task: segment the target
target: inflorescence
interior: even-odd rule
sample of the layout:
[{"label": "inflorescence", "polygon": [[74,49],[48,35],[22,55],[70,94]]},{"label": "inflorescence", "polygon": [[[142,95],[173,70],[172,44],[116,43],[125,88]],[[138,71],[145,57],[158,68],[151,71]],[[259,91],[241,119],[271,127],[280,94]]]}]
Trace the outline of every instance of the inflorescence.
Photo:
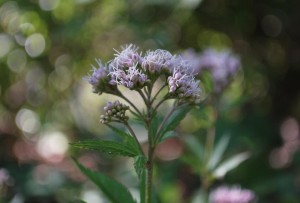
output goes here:
[{"label": "inflorescence", "polygon": [[189,61],[192,68],[191,68],[194,72],[197,78],[205,71],[209,71],[212,77],[212,82],[214,87],[214,91],[218,93],[226,87],[229,83],[231,78],[237,73],[241,66],[240,58],[236,55],[229,49],[217,50],[209,48],[200,53],[197,53],[191,49],[187,50],[181,54],[184,59]]},{"label": "inflorescence", "polygon": [[223,186],[216,188],[210,195],[210,201],[213,203],[252,203],[255,199],[255,194],[250,190],[246,189],[242,189],[238,186],[229,187],[225,186]]},{"label": "inflorescence", "polygon": [[107,93],[117,95],[120,93],[117,88],[118,85],[123,86],[132,90],[136,90],[138,91],[149,85],[153,85],[157,78],[164,75],[169,88],[168,94],[166,98],[178,99],[182,103],[195,104],[199,102],[202,91],[199,85],[200,81],[196,79],[191,66],[188,61],[179,56],[173,55],[168,51],[159,49],[154,51],[150,50],[146,52],[145,56],[138,52],[138,47],[131,44],[122,48],[122,51],[116,51],[115,58],[110,61],[107,65],[103,65],[100,61],[97,61],[99,67],[97,68],[93,67],[93,73],[87,78],[89,83],[93,86],[93,91],[98,94]]},{"label": "inflorescence", "polygon": [[126,105],[121,103],[117,100],[114,102],[108,102],[106,106],[104,108],[105,114],[100,116],[100,122],[104,124],[106,124],[112,121],[119,122],[123,123],[128,121],[128,116],[125,115],[126,110],[130,109],[128,108],[130,107]]}]

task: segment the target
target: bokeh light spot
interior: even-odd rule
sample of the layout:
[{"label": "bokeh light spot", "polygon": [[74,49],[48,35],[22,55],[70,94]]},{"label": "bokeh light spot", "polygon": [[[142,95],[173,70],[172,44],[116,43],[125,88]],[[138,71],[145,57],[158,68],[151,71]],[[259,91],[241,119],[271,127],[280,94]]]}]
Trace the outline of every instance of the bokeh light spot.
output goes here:
[{"label": "bokeh light spot", "polygon": [[281,33],[282,27],[282,23],[279,18],[273,15],[266,15],[262,20],[261,25],[263,30],[266,35],[272,37],[276,37]]},{"label": "bokeh light spot", "polygon": [[26,65],[27,61],[27,57],[25,52],[24,51],[20,49],[16,49],[9,54],[7,58],[7,63],[10,69],[15,72],[19,72],[23,70],[23,69]]},{"label": "bokeh light spot", "polygon": [[43,53],[44,50],[46,45],[45,39],[42,34],[36,33],[31,35],[26,39],[25,45],[25,49],[28,54],[32,57],[34,57],[38,56]]},{"label": "bokeh light spot", "polygon": [[38,154],[50,162],[57,163],[62,161],[68,149],[68,140],[66,136],[66,135],[61,132],[57,131],[53,132],[49,132],[42,135],[37,144],[37,150]]},{"label": "bokeh light spot", "polygon": [[58,5],[60,1],[58,0],[39,0],[39,5],[42,10],[49,11],[54,10]]},{"label": "bokeh light spot", "polygon": [[4,34],[0,34],[0,42],[1,46],[0,51],[0,58],[4,57],[10,50],[13,44],[11,39],[8,35]]},{"label": "bokeh light spot", "polygon": [[16,123],[19,128],[20,129],[24,132],[26,133],[30,133],[32,134],[38,132],[38,131],[40,127],[40,123],[38,117],[38,115],[34,112],[28,109],[21,109],[17,114],[15,120]]}]

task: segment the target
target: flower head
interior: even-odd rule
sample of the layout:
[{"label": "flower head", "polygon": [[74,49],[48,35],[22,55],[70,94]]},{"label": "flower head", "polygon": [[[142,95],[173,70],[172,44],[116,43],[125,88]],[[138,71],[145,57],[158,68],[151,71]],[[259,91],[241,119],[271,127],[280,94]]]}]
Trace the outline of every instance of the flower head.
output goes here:
[{"label": "flower head", "polygon": [[141,62],[142,59],[140,55],[137,51],[138,49],[138,47],[132,44],[131,44],[124,47],[123,48],[121,52],[117,51],[116,52],[115,57],[111,62],[111,66],[120,69],[125,69],[131,67],[136,66],[137,63]]},{"label": "flower head", "polygon": [[183,102],[196,103],[200,102],[200,96],[202,92],[201,88],[199,86],[200,81],[199,80],[195,80],[194,75],[190,73],[190,68],[187,63],[184,61],[180,63],[179,63],[177,67],[173,69],[173,75],[168,77],[169,93],[170,93],[175,96],[173,97],[178,99]]},{"label": "flower head", "polygon": [[108,74],[111,76],[110,84],[113,84],[122,85],[130,89],[136,89],[141,88],[145,86],[147,81],[147,77],[142,71],[137,68],[137,64],[133,66],[132,66],[125,70],[117,67],[112,67],[112,71]]},{"label": "flower head", "polygon": [[225,186],[221,186],[213,191],[210,195],[210,201],[213,203],[250,203],[254,201],[255,197],[254,193],[251,191],[246,189],[242,189],[238,186],[230,187],[232,188]]},{"label": "flower head", "polygon": [[146,54],[142,63],[142,69],[143,67],[144,71],[147,71],[151,73],[158,73],[158,74],[164,71],[170,72],[174,64],[173,65],[174,60],[174,56],[169,52],[165,50],[158,49],[154,51],[148,51]]},{"label": "flower head", "polygon": [[98,67],[92,66],[93,70],[92,69],[93,73],[90,76],[86,77],[87,81],[91,84],[93,88],[93,92],[98,94],[100,95],[104,92],[110,93],[115,91],[116,89],[117,88],[113,85],[109,84],[109,81],[110,79],[108,75],[108,71],[107,67],[102,64],[100,60],[96,60]]},{"label": "flower head", "polygon": [[200,61],[201,59],[201,65],[199,69],[199,71],[206,69],[211,72],[212,78],[213,78],[215,91],[219,91],[229,82],[229,78],[233,76],[237,72],[241,65],[240,60],[237,56],[233,55],[231,51],[229,50],[217,51],[212,49],[208,49],[204,51],[204,52],[201,56]]},{"label": "flower head", "polygon": [[100,122],[104,124],[112,121],[121,122],[127,122],[128,118],[129,117],[125,115],[126,110],[130,109],[128,108],[130,107],[126,105],[121,103],[117,100],[114,102],[108,102],[106,106],[104,108],[105,114],[100,116]]},{"label": "flower head", "polygon": [[202,67],[200,54],[196,52],[192,49],[188,49],[186,50],[179,55],[186,61],[190,61],[189,62],[192,72],[196,74],[201,72],[201,69]]}]

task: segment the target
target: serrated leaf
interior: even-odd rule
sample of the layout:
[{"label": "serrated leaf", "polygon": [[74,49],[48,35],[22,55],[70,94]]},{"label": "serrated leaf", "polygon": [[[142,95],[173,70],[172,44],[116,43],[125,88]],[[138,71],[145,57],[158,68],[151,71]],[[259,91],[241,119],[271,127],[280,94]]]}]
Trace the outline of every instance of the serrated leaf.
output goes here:
[{"label": "serrated leaf", "polygon": [[246,152],[245,152],[238,154],[226,160],[219,165],[213,172],[214,177],[219,178],[220,178],[227,174],[226,173],[235,168],[244,161],[250,157],[250,153]]},{"label": "serrated leaf", "polygon": [[164,135],[166,132],[174,130],[179,124],[181,121],[186,115],[189,112],[190,108],[189,106],[185,106],[178,108],[170,117],[166,123],[163,127],[162,131],[160,132]]},{"label": "serrated leaf", "polygon": [[225,136],[227,135],[223,136],[222,137],[213,150],[211,157],[210,156],[209,161],[207,167],[210,170],[215,168],[219,163],[225,151],[228,146],[230,138],[230,136]]},{"label": "serrated leaf", "polygon": [[134,159],[134,166],[136,171],[139,178],[142,178],[142,175],[145,170],[145,165],[147,160],[145,156],[141,155],[140,156],[136,156]]},{"label": "serrated leaf", "polygon": [[162,136],[158,142],[159,143],[160,143],[170,138],[172,138],[176,136],[176,133],[173,131],[169,131],[167,132]]},{"label": "serrated leaf", "polygon": [[131,157],[135,157],[135,156],[139,155],[139,151],[137,149],[130,146],[124,145],[123,143],[119,143],[114,141],[100,140],[89,140],[87,141],[82,141],[78,142],[70,143],[71,146],[83,149],[94,150],[100,151],[107,154],[112,155],[119,155]]},{"label": "serrated leaf", "polygon": [[109,127],[121,138],[123,143],[131,148],[135,150],[139,151],[139,147],[135,140],[130,134],[125,132],[126,131],[119,130],[119,129],[114,127],[110,125],[107,126]]},{"label": "serrated leaf", "polygon": [[103,192],[112,203],[119,203],[123,202],[130,203],[136,203],[132,196],[126,187],[121,184],[112,178],[103,174],[104,173],[96,172],[86,168],[74,159],[75,164],[76,164],[83,174],[88,177],[91,181],[97,185]]}]

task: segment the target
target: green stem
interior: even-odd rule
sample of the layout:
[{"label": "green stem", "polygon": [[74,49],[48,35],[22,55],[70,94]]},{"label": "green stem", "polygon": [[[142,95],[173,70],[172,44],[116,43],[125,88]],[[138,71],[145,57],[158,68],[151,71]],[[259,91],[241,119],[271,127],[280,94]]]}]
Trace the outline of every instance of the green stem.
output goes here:
[{"label": "green stem", "polygon": [[136,135],[131,127],[128,123],[129,122],[125,122],[124,124],[128,129],[131,134],[135,140],[138,146],[141,153],[142,154],[144,155],[144,153],[140,144],[138,140]]},{"label": "green stem", "polygon": [[[213,117],[213,121],[212,126],[208,129],[207,133],[206,144],[205,142],[204,162],[207,167],[209,165],[209,161],[213,152],[214,145],[215,139],[215,133],[216,135],[215,128],[215,123],[217,119],[217,112],[215,108],[214,107]],[[211,180],[209,176],[209,169],[207,168],[205,168],[203,175],[203,186],[206,191],[208,191],[208,190],[211,185]]]},{"label": "green stem", "polygon": [[165,87],[167,86],[167,83],[166,83],[163,85],[162,86],[156,93],[153,98],[150,102],[151,105],[159,94],[164,88]]},{"label": "green stem", "polygon": [[156,111],[161,104],[168,99],[169,99],[167,95],[154,107],[154,111]]},{"label": "green stem", "polygon": [[146,178],[145,185],[146,183],[145,190],[145,203],[151,203],[152,197],[152,187],[153,165],[153,160],[154,148],[150,146],[149,148],[148,155],[148,160],[146,164]]},{"label": "green stem", "polygon": [[141,119],[142,117],[143,119],[143,115],[142,114],[136,106],[126,97],[121,93],[118,95],[116,95],[122,98],[130,104],[134,109]]},{"label": "green stem", "polygon": [[154,143],[157,144],[162,136],[163,136],[163,133],[161,132],[162,128],[165,124],[167,121],[175,111],[177,108],[178,107],[174,106],[173,107],[170,112],[169,112],[167,116],[165,116],[164,120],[163,120],[158,129],[156,133]]},{"label": "green stem", "polygon": [[143,100],[147,107],[148,107],[148,103],[144,93],[140,90],[137,90],[138,92],[141,96]]}]

